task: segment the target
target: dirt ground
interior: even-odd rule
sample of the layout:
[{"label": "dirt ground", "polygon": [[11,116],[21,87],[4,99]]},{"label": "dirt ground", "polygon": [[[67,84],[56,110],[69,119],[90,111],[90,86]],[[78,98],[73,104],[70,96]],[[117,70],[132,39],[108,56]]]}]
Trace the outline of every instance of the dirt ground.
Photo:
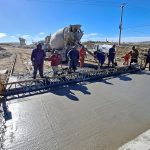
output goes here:
[{"label": "dirt ground", "polygon": [[[13,55],[16,54],[17,56],[16,64],[14,69],[14,73],[15,75],[20,74],[28,73],[32,71],[32,65],[30,60],[32,49],[30,48],[22,48],[16,47],[9,45],[0,45],[0,70],[9,70],[10,66],[10,65],[12,62]],[[129,45],[125,46],[121,46],[116,48],[117,50],[117,60],[119,65],[123,65],[122,64],[123,59],[121,58],[123,55],[131,50],[132,46],[128,46]],[[140,46],[141,45],[135,47],[140,51],[140,57],[142,53],[146,53],[149,47],[147,45],[143,46],[144,45]],[[86,60],[91,62],[93,63],[95,62],[94,58],[90,55],[87,55],[87,56]],[[49,69],[50,67],[50,63],[47,61],[45,61],[45,65],[44,66],[45,70]],[[107,61],[106,62],[107,64]]]}]

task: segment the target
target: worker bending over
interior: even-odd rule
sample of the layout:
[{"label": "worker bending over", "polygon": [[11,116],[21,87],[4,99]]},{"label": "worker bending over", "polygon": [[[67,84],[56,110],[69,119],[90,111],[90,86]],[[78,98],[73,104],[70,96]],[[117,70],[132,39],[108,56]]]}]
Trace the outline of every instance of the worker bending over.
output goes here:
[{"label": "worker bending over", "polygon": [[122,57],[123,58],[124,58],[123,66],[124,65],[128,65],[129,63],[129,61],[131,57],[132,51],[129,52]]},{"label": "worker bending over", "polygon": [[138,59],[139,53],[137,49],[136,50],[134,45],[132,48],[131,56],[130,67],[132,63],[138,63]]},{"label": "worker bending over", "polygon": [[58,70],[58,66],[61,62],[61,55],[57,53],[59,52],[56,50],[55,50],[49,59],[50,62],[51,60],[51,65],[53,72],[53,76],[55,76],[57,74]]},{"label": "worker bending over", "polygon": [[98,50],[100,51],[97,51],[96,57],[98,61],[98,69],[102,68],[105,61],[105,53],[101,51],[103,50]]}]

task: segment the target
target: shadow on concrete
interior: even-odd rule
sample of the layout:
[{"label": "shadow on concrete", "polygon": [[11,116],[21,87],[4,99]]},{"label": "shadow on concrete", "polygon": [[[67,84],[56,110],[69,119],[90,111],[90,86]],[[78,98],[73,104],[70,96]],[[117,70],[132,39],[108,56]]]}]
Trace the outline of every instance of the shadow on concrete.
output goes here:
[{"label": "shadow on concrete", "polygon": [[84,83],[79,83],[77,84],[74,85],[76,86],[72,85],[68,87],[72,90],[83,92],[81,93],[86,94],[90,95],[91,94],[88,90],[88,89],[86,85],[88,84]]},{"label": "shadow on concrete", "polygon": [[145,75],[143,74],[147,75],[150,75],[150,71],[147,70],[143,70],[138,72],[135,74],[141,75]]},{"label": "shadow on concrete", "polygon": [[79,91],[83,93],[83,94],[87,94],[90,95],[91,94],[88,90],[88,88],[84,85],[86,84],[79,83],[77,84],[71,85],[67,85],[69,86],[62,88],[64,89],[60,89],[56,90],[50,92],[52,93],[60,96],[65,96],[69,99],[75,101],[79,101],[79,99],[75,94],[73,91]]},{"label": "shadow on concrete", "polygon": [[116,78],[118,78],[123,81],[131,81],[133,79],[127,76],[129,75],[120,75]]},{"label": "shadow on concrete", "polygon": [[88,81],[88,83],[93,83],[97,82],[104,83],[108,85],[115,85],[112,83],[108,81],[112,79],[118,78],[123,81],[130,81],[133,79],[127,75],[130,75],[128,74],[122,74],[124,75],[113,76],[104,78],[91,81]]},{"label": "shadow on concrete", "polygon": [[99,81],[109,85],[113,85],[113,83],[107,81],[110,79],[102,79]]},{"label": "shadow on concrete", "polygon": [[[65,96],[69,98],[71,100],[75,101],[79,101],[78,97],[75,95],[73,91],[79,91],[83,93],[84,94],[91,94],[88,90],[87,86],[86,85],[90,83],[93,83],[98,82],[103,83],[108,85],[112,85],[114,84],[110,82],[110,79],[118,78],[123,81],[130,81],[132,80],[131,75],[129,78],[130,73],[125,73],[127,74],[122,74],[118,76],[117,75],[115,76],[107,77],[103,78],[95,79],[88,81],[77,83],[72,83],[68,85],[57,86],[49,88],[37,90],[38,91],[28,91],[24,93],[15,94],[10,96],[5,97],[6,99],[6,101],[13,100],[14,100],[31,96],[37,95],[39,94],[50,93],[50,92],[60,96]],[[131,74],[144,75],[142,74],[150,75],[150,72],[148,71],[138,71],[140,72],[133,73]]]},{"label": "shadow on concrete", "polygon": [[10,112],[6,103],[6,102],[5,98],[2,102],[3,111],[4,113],[4,117],[5,121],[11,120],[12,118],[12,113]]},{"label": "shadow on concrete", "polygon": [[99,82],[97,83],[104,83],[109,85],[113,85],[114,84],[108,81],[109,80],[117,77],[105,77],[107,78],[102,78],[88,81],[85,81],[86,86],[88,84],[95,83]]},{"label": "shadow on concrete", "polygon": [[71,92],[69,88],[65,87],[66,88],[59,90],[61,89],[52,91],[50,92],[59,96],[65,96],[71,100],[75,101],[79,101],[78,97],[76,97],[76,96],[72,91]]},{"label": "shadow on concrete", "polygon": [[28,97],[41,94],[47,93],[51,93],[61,96],[65,96],[69,98],[71,100],[77,101],[79,100],[76,96],[72,91],[79,91],[83,93],[84,94],[91,94],[88,90],[87,86],[86,88],[87,83],[74,83],[76,84],[72,84],[60,86],[56,86],[52,88],[49,89],[39,90],[31,92],[31,91],[29,92],[17,94],[5,97],[4,96],[5,101],[15,100]]}]

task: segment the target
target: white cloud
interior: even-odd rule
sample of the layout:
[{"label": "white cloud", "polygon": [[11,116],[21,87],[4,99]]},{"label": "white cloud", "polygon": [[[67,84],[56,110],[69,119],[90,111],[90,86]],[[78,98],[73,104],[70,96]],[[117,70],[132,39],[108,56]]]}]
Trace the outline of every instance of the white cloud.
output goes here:
[{"label": "white cloud", "polygon": [[83,37],[84,38],[89,38],[94,37],[100,35],[97,33],[92,33],[88,34],[84,34]]},{"label": "white cloud", "polygon": [[93,36],[98,36],[100,34],[96,33],[91,33],[88,35]]},{"label": "white cloud", "polygon": [[[138,36],[140,37],[136,36],[137,37],[132,36],[126,37],[125,36],[121,38],[121,42],[137,42],[150,41],[150,37],[146,36],[148,37],[142,37]],[[108,37],[107,40],[109,41],[118,42],[119,41],[119,37]]]},{"label": "white cloud", "polygon": [[[27,43],[37,42],[40,41],[44,40],[47,34],[48,33],[41,32],[39,33],[38,33],[34,35],[26,36]],[[23,37],[25,38],[25,36],[20,36]]]},{"label": "white cloud", "polygon": [[5,33],[0,33],[0,38],[3,38],[7,36],[7,34]]},{"label": "white cloud", "polygon": [[29,44],[33,42],[31,41],[37,42],[45,39],[46,35],[49,35],[47,33],[43,32],[39,32],[39,33],[32,35],[26,34],[22,35],[24,34],[15,34],[13,35],[9,34],[11,35],[4,33],[0,33],[0,42],[10,42],[8,41],[13,42],[19,42],[19,37],[21,37],[25,39],[27,40],[25,41]]},{"label": "white cloud", "polygon": [[18,34],[14,36],[19,37],[22,36],[20,35],[22,34]]},{"label": "white cloud", "polygon": [[[25,38],[28,44],[31,43],[33,42],[31,41],[37,42],[45,39],[45,37],[47,34],[48,33],[40,32],[39,33],[32,35],[27,34],[25,35],[18,34],[10,35],[6,33],[0,33],[0,42],[19,42],[19,39],[17,38],[21,37]],[[119,40],[118,36],[108,36],[102,35],[98,33],[90,33],[88,34],[84,34],[81,40],[82,42],[85,41],[90,41],[88,40],[97,41],[106,41],[106,37],[108,41],[113,42],[118,42]],[[150,36],[127,36],[123,35],[121,41],[122,42],[137,42],[150,41]]]},{"label": "white cloud", "polygon": [[95,41],[100,40],[103,38],[100,36],[103,36],[98,33],[91,33],[89,34],[84,34],[82,38],[82,41],[86,41],[91,40]]},{"label": "white cloud", "polygon": [[45,33],[43,32],[38,33],[41,35],[45,35]]},{"label": "white cloud", "polygon": [[11,38],[18,38],[16,36],[12,35],[13,36],[8,36]]},{"label": "white cloud", "polygon": [[31,35],[22,35],[21,37],[26,39],[27,38],[31,37],[29,36]]}]

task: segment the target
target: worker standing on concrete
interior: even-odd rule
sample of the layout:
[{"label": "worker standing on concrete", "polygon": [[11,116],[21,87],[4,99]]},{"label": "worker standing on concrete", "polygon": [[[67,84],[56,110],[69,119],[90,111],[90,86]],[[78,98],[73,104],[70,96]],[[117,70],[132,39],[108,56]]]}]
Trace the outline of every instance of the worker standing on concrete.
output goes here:
[{"label": "worker standing on concrete", "polygon": [[1,76],[0,78],[0,96],[3,95],[4,91],[5,91],[5,87],[1,79]]},{"label": "worker standing on concrete", "polygon": [[115,53],[116,55],[115,48],[117,46],[113,45],[109,50],[108,57],[108,66],[109,68],[111,62],[112,64],[112,68],[114,66],[115,62],[114,63],[115,59]]},{"label": "worker standing on concrete", "polygon": [[69,69],[69,71],[72,71],[73,69],[74,73],[77,68],[78,63],[79,59],[79,51],[78,51],[76,46],[73,46],[71,50],[69,51],[67,56],[68,56],[69,63],[68,61]]},{"label": "worker standing on concrete", "polygon": [[31,60],[34,68],[33,77],[35,79],[36,79],[37,71],[39,70],[40,77],[43,78],[43,71],[44,59],[46,55],[45,54],[44,50],[42,50],[42,45],[40,43],[36,46],[38,47],[32,51]]},{"label": "worker standing on concrete", "polygon": [[150,70],[150,49],[149,49],[147,54],[145,54],[146,58],[146,60],[144,68],[144,70],[149,62],[149,72]]},{"label": "worker standing on concrete", "polygon": [[105,54],[106,53],[102,52],[102,50],[97,51],[97,55],[96,53],[97,57],[96,55],[98,62],[98,69],[102,68],[105,61]]},{"label": "worker standing on concrete", "polygon": [[80,65],[81,68],[84,67],[84,61],[86,56],[86,52],[84,46],[82,46],[79,51]]},{"label": "worker standing on concrete", "polygon": [[138,59],[139,53],[137,49],[136,50],[134,45],[132,48],[131,56],[130,67],[132,63],[138,63]]},{"label": "worker standing on concrete", "polygon": [[55,76],[57,74],[58,70],[58,65],[60,64],[61,60],[61,56],[59,55],[57,50],[55,50],[51,57],[50,56],[49,61],[51,61],[51,65],[53,72],[53,76]]}]

